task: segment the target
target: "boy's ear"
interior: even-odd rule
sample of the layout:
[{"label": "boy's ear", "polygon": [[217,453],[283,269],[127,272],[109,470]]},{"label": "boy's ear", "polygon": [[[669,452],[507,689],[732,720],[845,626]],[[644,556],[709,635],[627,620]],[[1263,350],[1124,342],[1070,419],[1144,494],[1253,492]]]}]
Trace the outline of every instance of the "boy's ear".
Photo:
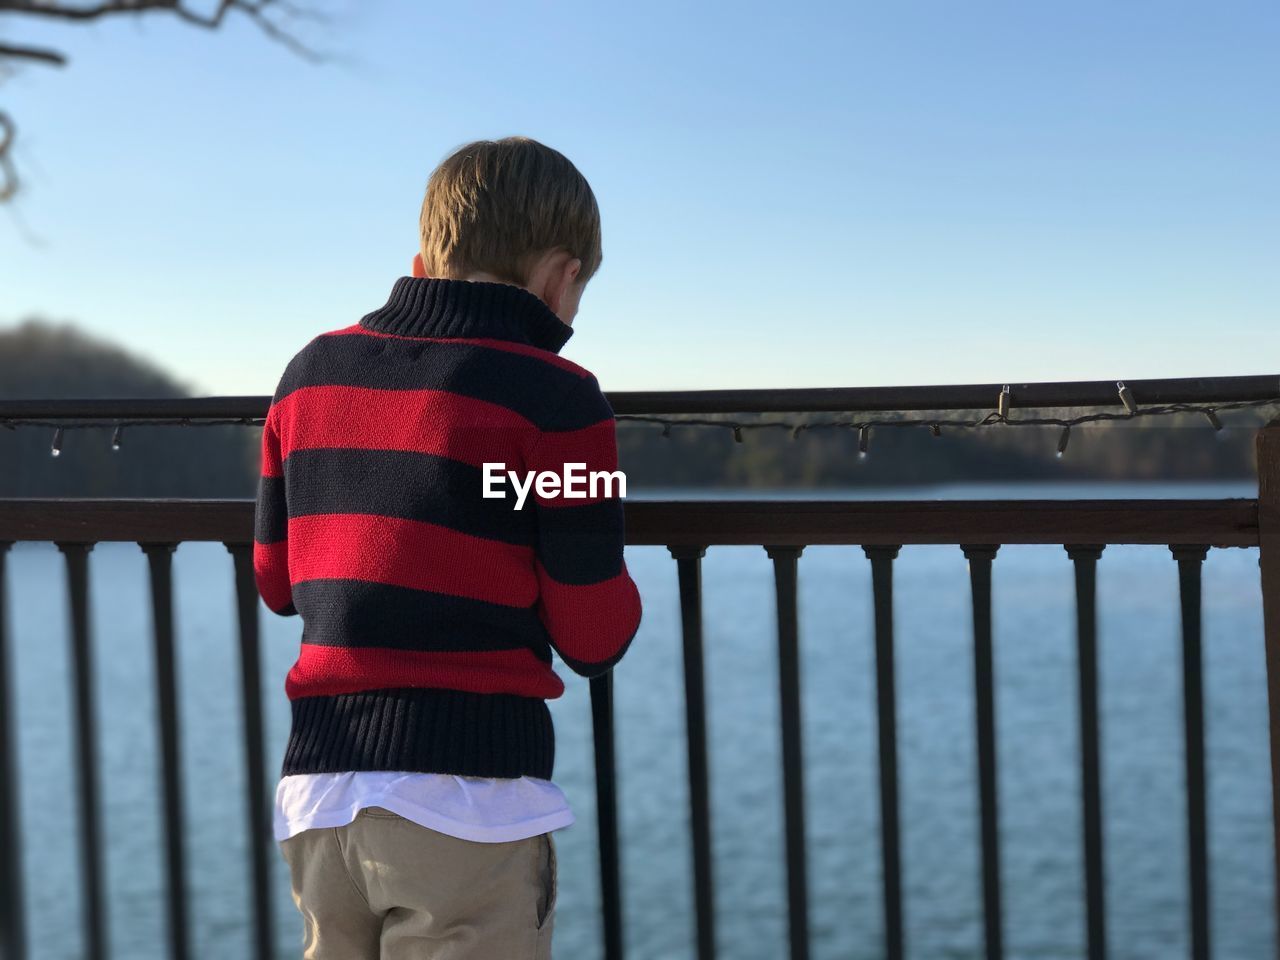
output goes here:
[{"label": "boy's ear", "polygon": [[426,278],[427,276],[422,256],[420,252],[414,254],[411,270],[411,275],[416,278]]},{"label": "boy's ear", "polygon": [[554,312],[559,313],[563,302],[569,288],[576,280],[581,269],[582,261],[578,258],[570,257],[560,262],[549,279],[546,301]]}]

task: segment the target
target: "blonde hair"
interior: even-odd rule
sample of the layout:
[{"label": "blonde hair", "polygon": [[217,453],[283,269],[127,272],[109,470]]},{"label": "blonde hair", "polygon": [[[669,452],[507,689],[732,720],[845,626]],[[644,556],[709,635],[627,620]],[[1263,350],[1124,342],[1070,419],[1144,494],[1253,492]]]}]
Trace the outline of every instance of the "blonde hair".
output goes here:
[{"label": "blonde hair", "polygon": [[476,140],[455,150],[430,175],[420,215],[421,254],[429,276],[460,278],[478,270],[523,287],[535,260],[551,250],[563,250],[583,261],[576,282],[582,286],[598,271],[602,258],[600,217],[596,199],[586,179],[563,154],[528,137],[514,136],[496,140]]}]

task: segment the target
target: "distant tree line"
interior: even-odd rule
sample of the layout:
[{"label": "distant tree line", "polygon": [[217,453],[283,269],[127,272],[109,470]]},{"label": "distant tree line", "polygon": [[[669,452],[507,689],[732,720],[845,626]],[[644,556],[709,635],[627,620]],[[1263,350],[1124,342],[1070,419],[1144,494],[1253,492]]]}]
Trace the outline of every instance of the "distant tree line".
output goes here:
[{"label": "distant tree line", "polygon": [[[1266,420],[1252,410],[1221,413],[1224,429],[1217,433],[1201,413],[1110,423],[1091,423],[1074,426],[1063,458],[1055,456],[1061,428],[999,424],[973,428],[943,427],[938,437],[926,426],[870,427],[867,457],[859,458],[857,430],[840,428],[802,431],[794,441],[789,430],[781,428],[743,430],[740,444],[729,428],[673,426],[665,439],[659,425],[619,424],[619,462],[632,486],[833,487],[1042,480],[1221,480],[1255,476],[1254,430]],[[1067,419],[1090,411],[1014,411],[1016,417],[1052,416]],[[990,410],[939,412],[939,416],[980,421]],[[800,422],[804,415],[766,415],[756,419]],[[856,415],[814,414],[812,420],[855,419]],[[908,415],[913,420],[929,415],[918,411]],[[892,419],[892,415],[876,414],[867,418]],[[742,416],[722,419],[747,422]]]},{"label": "distant tree line", "polygon": [[[53,428],[26,426],[0,430],[0,496],[189,497],[251,497],[255,491],[261,428],[230,425],[205,427],[151,426],[125,427],[119,452],[111,450],[111,426],[66,429],[58,457],[51,456]],[[114,345],[89,336],[70,325],[31,320],[0,332],[0,399],[169,398],[191,396],[190,389],[153,364]]]}]

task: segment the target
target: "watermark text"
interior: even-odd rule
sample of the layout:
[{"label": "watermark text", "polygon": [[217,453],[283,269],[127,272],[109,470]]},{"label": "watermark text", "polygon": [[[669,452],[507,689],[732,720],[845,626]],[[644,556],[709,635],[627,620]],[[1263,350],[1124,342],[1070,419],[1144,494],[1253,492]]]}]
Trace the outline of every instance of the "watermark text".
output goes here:
[{"label": "watermark text", "polygon": [[626,497],[626,479],[623,471],[586,471],[586,463],[565,463],[563,475],[550,471],[528,471],[522,480],[516,470],[505,470],[505,464],[500,462],[486,462],[482,464],[483,472],[482,497],[487,498],[506,498],[502,485],[509,481],[516,494],[515,510],[522,509],[531,489],[542,499],[551,499],[562,496],[566,499]]}]

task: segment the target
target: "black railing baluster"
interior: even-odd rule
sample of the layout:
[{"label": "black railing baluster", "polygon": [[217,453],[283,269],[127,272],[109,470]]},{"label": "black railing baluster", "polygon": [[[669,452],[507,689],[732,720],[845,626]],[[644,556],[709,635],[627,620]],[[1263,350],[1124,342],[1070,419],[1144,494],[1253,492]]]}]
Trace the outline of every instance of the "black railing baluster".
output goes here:
[{"label": "black railing baluster", "polygon": [[186,960],[189,954],[188,921],[184,858],[179,725],[176,690],[176,673],[172,584],[172,558],[176,543],[147,543],[140,544],[148,559],[150,571],[158,718],[161,750],[162,794],[166,851],[166,875],[170,955],[173,960]]},{"label": "black railing baluster", "polygon": [[107,921],[104,899],[105,888],[102,857],[97,746],[95,737],[96,723],[93,689],[93,662],[89,631],[88,553],[94,544],[77,542],[58,542],[57,547],[65,554],[70,606],[70,658],[75,701],[75,742],[78,761],[81,878],[84,951],[88,960],[99,960],[107,956]]},{"label": "black railing baluster", "polygon": [[1067,545],[1065,549],[1073,563],[1075,573],[1082,781],[1087,947],[1089,960],[1105,960],[1107,953],[1105,917],[1105,879],[1103,853],[1097,663],[1096,567],[1103,550],[1103,545]]},{"label": "black railing baluster", "polygon": [[592,712],[597,804],[598,842],[600,865],[605,960],[622,960],[624,955],[623,942],[620,865],[617,811],[614,718],[612,684],[613,674],[611,670],[589,681]]},{"label": "black railing baluster", "polygon": [[1201,570],[1208,551],[1207,545],[1174,545],[1169,548],[1178,564],[1183,664],[1189,874],[1191,909],[1192,960],[1208,960],[1210,953],[1206,789],[1202,676],[1201,632]]},{"label": "black railing baluster", "polygon": [[1003,956],[1003,931],[998,822],[998,797],[992,630],[992,563],[999,545],[960,545],[969,565],[972,592],[977,733],[980,795],[984,905],[985,953],[987,960],[1000,960]]},{"label": "black railing baluster", "polygon": [[[1255,458],[1258,481],[1259,567],[1263,620],[1263,645],[1267,679],[1273,842],[1272,858],[1273,870],[1273,916],[1280,919],[1280,418],[1275,418],[1257,432],[1255,439]],[[1275,957],[1280,958],[1280,929],[1273,943]]]},{"label": "black railing baluster", "polygon": [[246,760],[245,806],[252,888],[253,941],[257,960],[270,960],[273,953],[274,927],[270,896],[269,852],[273,847],[272,810],[268,797],[264,754],[264,728],[261,688],[260,641],[258,608],[259,600],[252,563],[252,544],[224,543],[233,558],[241,674],[241,694],[245,756]]},{"label": "black railing baluster", "polygon": [[19,774],[16,735],[16,703],[11,671],[7,597],[6,562],[12,541],[0,541],[0,950],[5,960],[25,960],[26,948],[22,861]]},{"label": "black railing baluster", "polygon": [[693,880],[697,930],[697,956],[702,960],[711,960],[716,956],[711,846],[708,755],[707,743],[702,622],[701,559],[705,554],[705,546],[673,547],[668,548],[677,562],[682,629],[692,846],[694,874]]},{"label": "black railing baluster", "polygon": [[784,804],[788,890],[790,960],[807,960],[809,947],[802,749],[798,636],[798,559],[804,547],[767,545],[763,547],[774,564],[779,654],[779,675]]},{"label": "black railing baluster", "polygon": [[900,545],[862,547],[872,567],[876,657],[880,782],[885,955],[889,960],[900,960],[904,955],[904,939],[902,913],[896,723],[896,692],[894,654],[893,561],[899,555]]}]

